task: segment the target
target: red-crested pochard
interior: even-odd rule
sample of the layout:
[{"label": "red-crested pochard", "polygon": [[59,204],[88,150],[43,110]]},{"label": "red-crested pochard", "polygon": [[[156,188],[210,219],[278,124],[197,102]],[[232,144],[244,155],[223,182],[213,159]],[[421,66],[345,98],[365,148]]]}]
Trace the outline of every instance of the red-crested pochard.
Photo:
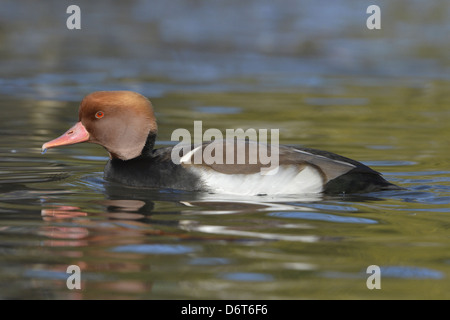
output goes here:
[{"label": "red-crested pochard", "polygon": [[[83,142],[89,142],[101,145],[109,152],[110,158],[104,170],[104,176],[106,180],[136,187],[152,187],[244,195],[325,193],[329,194],[358,193],[398,189],[395,185],[388,182],[376,171],[357,161],[329,152],[312,149],[287,146],[278,146],[272,149],[270,145],[247,140],[244,141],[245,162],[216,162],[206,161],[200,156],[200,162],[193,159],[206,149],[214,149],[213,153],[223,149],[225,154],[227,148],[236,148],[235,141],[221,141],[205,142],[192,150],[179,147],[154,148],[157,131],[157,125],[151,102],[140,94],[129,91],[100,91],[89,94],[82,100],[79,110],[79,121],[60,137],[43,144],[42,151],[55,147]],[[267,153],[277,153],[277,169],[267,174],[262,173],[262,169],[267,168],[267,162],[260,161],[260,157],[256,155],[256,161],[250,161],[251,153],[263,149]],[[173,154],[179,155],[179,161],[173,161]]]}]

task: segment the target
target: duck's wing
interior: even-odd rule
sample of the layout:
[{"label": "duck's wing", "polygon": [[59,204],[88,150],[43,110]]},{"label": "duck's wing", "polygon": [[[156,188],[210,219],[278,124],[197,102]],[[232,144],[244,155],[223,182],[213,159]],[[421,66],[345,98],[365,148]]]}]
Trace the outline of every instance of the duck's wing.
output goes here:
[{"label": "duck's wing", "polygon": [[310,165],[320,171],[326,182],[331,180],[356,168],[365,167],[368,171],[376,173],[375,171],[353,160],[334,154],[311,149],[302,149],[294,147],[273,145],[244,140],[218,140],[202,144],[194,148],[189,152],[185,152],[179,163],[185,166],[197,166],[211,169],[224,174],[252,174],[256,173],[269,174],[271,170],[276,170],[276,166],[296,166],[299,171]]},{"label": "duck's wing", "polygon": [[[383,190],[402,190],[403,188],[393,184],[384,179],[380,173],[365,165],[357,161],[331,152],[308,148],[291,147],[298,152],[306,155],[310,154],[316,157],[311,161],[313,162],[325,158],[334,162],[334,164],[339,163],[354,166],[349,170],[340,174],[334,175],[334,177],[329,179],[324,186],[324,192],[330,194],[355,193],[360,193],[373,192]],[[337,173],[336,168],[334,167],[327,172]],[[323,164],[321,168],[325,171],[327,171],[327,164]]]}]

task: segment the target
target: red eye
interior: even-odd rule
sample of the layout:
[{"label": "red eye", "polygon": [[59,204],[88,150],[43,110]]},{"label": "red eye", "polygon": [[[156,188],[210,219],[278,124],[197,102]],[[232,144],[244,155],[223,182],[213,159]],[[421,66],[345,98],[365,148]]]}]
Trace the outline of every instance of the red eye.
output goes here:
[{"label": "red eye", "polygon": [[103,117],[104,116],[104,112],[100,111],[98,111],[95,115],[96,118],[99,119]]}]

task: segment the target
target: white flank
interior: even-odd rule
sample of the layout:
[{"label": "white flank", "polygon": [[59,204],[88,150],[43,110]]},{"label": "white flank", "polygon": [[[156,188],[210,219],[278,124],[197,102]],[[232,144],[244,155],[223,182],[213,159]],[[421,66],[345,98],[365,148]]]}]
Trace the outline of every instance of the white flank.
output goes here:
[{"label": "white flank", "polygon": [[323,191],[323,180],[318,170],[313,167],[309,166],[300,171],[298,166],[286,166],[282,165],[277,168],[278,172],[273,175],[263,175],[259,172],[251,174],[225,174],[206,168],[200,168],[193,166],[187,169],[197,175],[209,191],[216,193],[232,194],[237,195],[252,195],[265,194],[269,195],[282,194],[298,194],[319,193]]}]

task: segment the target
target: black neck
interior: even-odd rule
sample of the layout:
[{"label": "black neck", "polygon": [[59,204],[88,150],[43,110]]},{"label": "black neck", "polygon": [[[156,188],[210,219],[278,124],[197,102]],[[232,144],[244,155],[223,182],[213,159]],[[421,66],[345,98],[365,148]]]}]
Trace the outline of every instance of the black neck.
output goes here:
[{"label": "black neck", "polygon": [[152,155],[151,154],[154,148],[156,137],[157,136],[156,133],[152,132],[150,132],[148,136],[145,144],[141,153],[141,157],[142,156]]}]

